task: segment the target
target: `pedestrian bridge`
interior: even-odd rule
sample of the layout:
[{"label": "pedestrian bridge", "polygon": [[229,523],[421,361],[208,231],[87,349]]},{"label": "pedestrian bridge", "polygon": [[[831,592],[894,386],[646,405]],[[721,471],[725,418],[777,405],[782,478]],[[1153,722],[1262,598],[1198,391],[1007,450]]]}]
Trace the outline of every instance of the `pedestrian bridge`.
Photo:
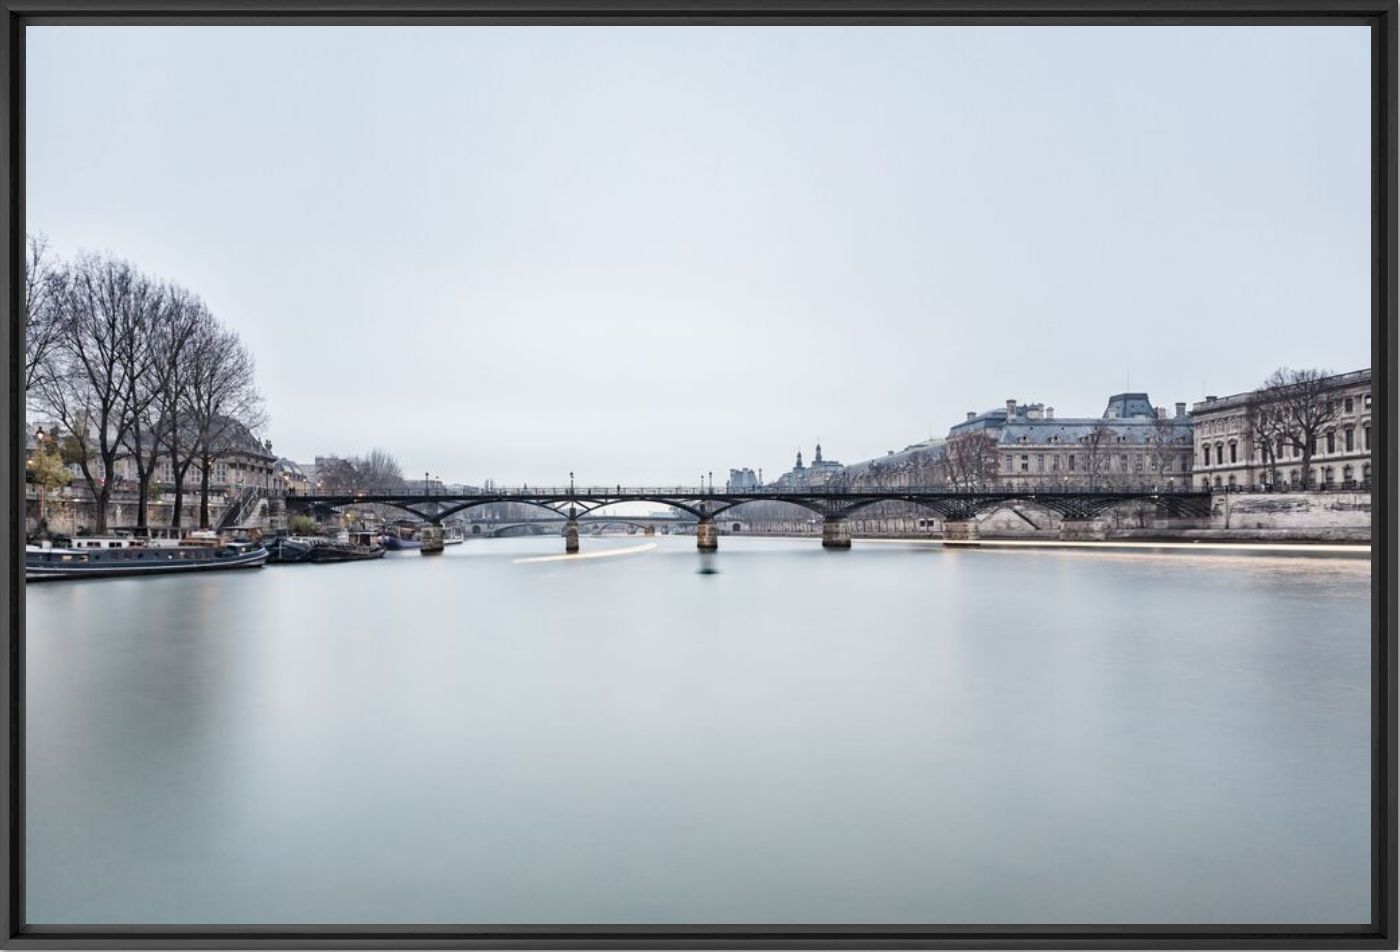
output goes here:
[{"label": "pedestrian bridge", "polygon": [[782,502],[808,509],[823,520],[822,544],[828,548],[850,548],[846,519],[869,506],[889,502],[913,504],[933,513],[943,521],[945,538],[951,541],[976,539],[976,517],[1012,503],[1035,506],[1064,519],[1064,538],[1082,538],[1091,521],[1115,508],[1130,504],[1151,505],[1157,518],[1182,519],[1210,516],[1211,493],[1192,490],[1096,490],[1049,488],[958,491],[946,487],[848,490],[762,488],[737,492],[689,487],[625,487],[619,484],[614,487],[568,487],[488,490],[462,494],[435,494],[427,492],[363,492],[285,497],[289,511],[329,512],[357,506],[378,505],[393,507],[433,525],[472,508],[500,503],[525,504],[545,509],[566,520],[565,533],[567,551],[577,551],[578,520],[618,504],[639,502],[664,505],[695,518],[698,548],[713,551],[718,543],[715,518],[738,507],[755,502]]}]

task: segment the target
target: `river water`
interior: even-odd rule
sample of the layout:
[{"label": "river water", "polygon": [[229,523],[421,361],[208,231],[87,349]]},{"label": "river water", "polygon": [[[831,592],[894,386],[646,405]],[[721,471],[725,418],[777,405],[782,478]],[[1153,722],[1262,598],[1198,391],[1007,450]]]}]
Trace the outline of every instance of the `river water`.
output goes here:
[{"label": "river water", "polygon": [[693,539],[585,538],[584,553],[632,549],[600,558],[530,561],[563,552],[560,538],[471,541],[437,558],[395,553],[379,562],[31,586],[28,591],[28,921],[36,923],[294,922],[415,923],[1172,923],[1345,923],[1369,919],[1369,563],[1345,560],[1098,552],[954,550],[912,543],[859,543],[849,552],[824,552],[815,540],[722,539],[713,574],[702,574]]}]

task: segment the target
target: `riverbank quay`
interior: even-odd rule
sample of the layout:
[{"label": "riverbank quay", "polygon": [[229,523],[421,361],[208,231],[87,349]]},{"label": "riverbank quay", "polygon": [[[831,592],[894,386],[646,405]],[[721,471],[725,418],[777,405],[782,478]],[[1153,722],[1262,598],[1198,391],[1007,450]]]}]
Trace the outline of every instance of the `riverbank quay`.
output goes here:
[{"label": "riverbank quay", "polygon": [[1254,555],[1277,557],[1334,558],[1368,560],[1372,554],[1370,544],[1236,542],[1188,542],[1161,540],[1119,540],[1097,541],[990,539],[963,540],[865,538],[857,540],[864,543],[928,545],[953,549],[1093,551],[1126,553],[1241,556]]}]

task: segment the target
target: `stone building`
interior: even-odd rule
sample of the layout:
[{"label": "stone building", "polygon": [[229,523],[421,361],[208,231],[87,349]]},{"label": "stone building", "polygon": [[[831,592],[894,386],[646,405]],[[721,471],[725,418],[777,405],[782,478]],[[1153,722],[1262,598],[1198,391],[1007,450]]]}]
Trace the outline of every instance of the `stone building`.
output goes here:
[{"label": "stone building", "polygon": [[1192,422],[1183,403],[1176,403],[1174,414],[1152,405],[1147,393],[1122,393],[1111,396],[1101,416],[1084,418],[1056,418],[1054,408],[1040,403],[1023,404],[1007,399],[1005,407],[978,413],[969,411],[965,420],[951,428],[943,452],[952,459],[956,448],[972,440],[985,439],[995,455],[988,453],[986,483],[995,482],[1006,488],[1161,490],[1183,489],[1190,485],[1193,455]]},{"label": "stone building", "polygon": [[791,470],[778,478],[772,485],[784,489],[811,489],[824,486],[834,478],[844,467],[837,461],[824,459],[820,442],[816,444],[814,457],[810,465],[804,465],[801,451],[797,451],[795,465]]},{"label": "stone building", "polygon": [[759,477],[752,468],[744,467],[740,468],[731,468],[729,477],[726,483],[726,489],[735,492],[744,492],[753,491],[759,488],[761,484]]},{"label": "stone building", "polygon": [[885,456],[850,464],[833,482],[841,488],[853,491],[886,488],[936,488],[945,483],[941,465],[945,441],[939,437],[912,444],[899,451],[889,450]]},{"label": "stone building", "polygon": [[[1253,437],[1249,410],[1262,391],[1250,391],[1225,397],[1209,396],[1192,407],[1191,415],[1194,422],[1196,486],[1203,488],[1254,490],[1296,490],[1305,487],[1302,448],[1278,440],[1268,449]],[[1334,403],[1333,418],[1312,445],[1311,471],[1305,485],[1321,489],[1370,489],[1372,474],[1371,447],[1371,373],[1370,368],[1325,378],[1323,390]],[[1277,470],[1277,485],[1272,481]]]}]

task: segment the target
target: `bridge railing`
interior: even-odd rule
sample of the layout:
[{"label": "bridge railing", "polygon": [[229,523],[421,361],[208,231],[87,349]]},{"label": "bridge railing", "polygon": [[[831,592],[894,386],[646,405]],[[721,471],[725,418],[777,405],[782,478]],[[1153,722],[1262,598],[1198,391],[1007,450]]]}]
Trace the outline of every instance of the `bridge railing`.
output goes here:
[{"label": "bridge railing", "polygon": [[1056,494],[1198,494],[1211,492],[1208,488],[1189,485],[1123,485],[1107,484],[1092,486],[1070,483],[1027,483],[1018,481],[973,488],[946,485],[890,486],[767,486],[738,489],[688,485],[647,486],[607,485],[542,486],[530,485],[472,489],[461,492],[423,491],[346,493],[349,495],[390,495],[398,497],[419,496],[429,500],[436,496],[455,498],[477,496],[493,498],[509,497],[570,496],[600,497],[619,496],[670,496],[688,498],[711,496],[780,496],[784,495],[865,496],[880,494],[955,494],[978,495],[1015,493]]}]

